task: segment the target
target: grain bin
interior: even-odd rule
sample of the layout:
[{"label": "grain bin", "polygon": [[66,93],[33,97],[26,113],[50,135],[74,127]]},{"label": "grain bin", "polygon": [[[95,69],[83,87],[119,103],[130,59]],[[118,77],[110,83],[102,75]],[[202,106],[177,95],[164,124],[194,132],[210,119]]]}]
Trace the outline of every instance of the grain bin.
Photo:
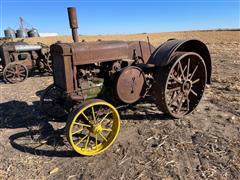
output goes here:
[{"label": "grain bin", "polygon": [[14,29],[9,28],[4,30],[4,34],[6,38],[16,38],[15,31]]},{"label": "grain bin", "polygon": [[29,30],[28,33],[28,37],[39,37],[39,34],[37,29],[33,28]]},{"label": "grain bin", "polygon": [[28,37],[27,31],[29,30],[26,29],[17,29],[16,33],[16,37],[19,38],[23,38]]}]

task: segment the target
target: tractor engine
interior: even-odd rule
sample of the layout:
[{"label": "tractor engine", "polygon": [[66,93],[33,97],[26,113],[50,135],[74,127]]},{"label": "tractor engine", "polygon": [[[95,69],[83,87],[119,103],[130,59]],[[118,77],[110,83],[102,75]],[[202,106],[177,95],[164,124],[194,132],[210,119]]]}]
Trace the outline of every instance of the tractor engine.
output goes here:
[{"label": "tractor engine", "polygon": [[78,87],[82,89],[81,90],[82,98],[86,99],[93,98],[99,96],[112,97],[113,92],[112,85],[114,82],[116,78],[117,73],[123,68],[127,66],[127,63],[122,61],[117,61],[115,62],[107,62],[84,66],[79,66],[77,69]]}]

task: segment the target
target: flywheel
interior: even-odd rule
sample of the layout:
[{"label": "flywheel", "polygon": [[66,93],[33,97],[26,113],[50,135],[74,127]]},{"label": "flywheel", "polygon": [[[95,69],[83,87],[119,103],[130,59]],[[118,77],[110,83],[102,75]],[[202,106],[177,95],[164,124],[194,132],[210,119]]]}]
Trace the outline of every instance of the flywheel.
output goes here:
[{"label": "flywheel", "polygon": [[120,71],[115,83],[115,91],[118,98],[121,101],[129,104],[137,102],[143,95],[144,94],[145,82],[145,75],[143,71],[138,67],[134,66],[129,66]]}]

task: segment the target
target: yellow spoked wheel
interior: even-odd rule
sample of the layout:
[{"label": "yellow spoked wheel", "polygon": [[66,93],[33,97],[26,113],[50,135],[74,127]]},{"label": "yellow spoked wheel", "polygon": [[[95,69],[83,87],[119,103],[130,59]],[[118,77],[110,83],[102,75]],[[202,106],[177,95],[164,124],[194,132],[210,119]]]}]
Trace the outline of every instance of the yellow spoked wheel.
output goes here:
[{"label": "yellow spoked wheel", "polygon": [[69,114],[69,118],[67,122],[66,128],[67,138],[69,142],[73,148],[76,152],[82,155],[90,156],[98,154],[104,151],[112,145],[116,138],[119,132],[120,128],[120,117],[118,111],[110,104],[102,100],[97,99],[93,99],[85,102],[81,105],[81,107]]}]

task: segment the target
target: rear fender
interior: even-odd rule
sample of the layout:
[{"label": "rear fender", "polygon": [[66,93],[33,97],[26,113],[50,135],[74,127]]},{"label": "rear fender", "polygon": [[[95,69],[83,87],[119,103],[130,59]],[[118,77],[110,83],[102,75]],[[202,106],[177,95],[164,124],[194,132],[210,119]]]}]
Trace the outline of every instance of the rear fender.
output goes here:
[{"label": "rear fender", "polygon": [[159,46],[152,54],[148,61],[148,64],[154,64],[162,67],[167,65],[172,62],[173,58],[172,58],[174,53],[178,51],[190,52],[194,52],[198,54],[202,57],[205,62],[207,70],[207,83],[210,84],[211,82],[212,64],[210,54],[208,49],[206,45],[202,42],[198,40],[193,39],[189,40],[182,40],[172,39],[168,41]]}]

